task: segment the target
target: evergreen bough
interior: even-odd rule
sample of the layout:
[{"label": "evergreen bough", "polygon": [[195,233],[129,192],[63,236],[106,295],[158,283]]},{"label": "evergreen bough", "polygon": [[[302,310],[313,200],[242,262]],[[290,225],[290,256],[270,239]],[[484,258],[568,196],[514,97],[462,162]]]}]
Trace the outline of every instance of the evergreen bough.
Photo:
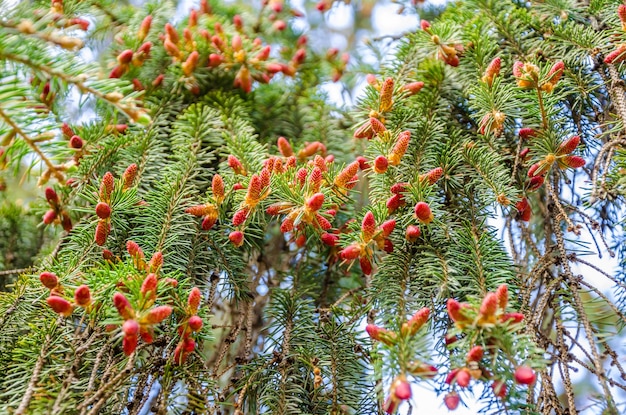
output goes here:
[{"label": "evergreen bough", "polygon": [[[420,382],[438,391],[449,410],[474,395],[487,413],[561,414],[588,413],[618,414],[626,411],[623,336],[626,294],[624,210],[626,160],[624,66],[626,58],[626,6],[615,0],[548,0],[544,1],[464,0],[436,10],[416,1],[401,1],[402,12],[422,15],[421,28],[398,39],[396,51],[373,68],[336,50],[318,50],[290,22],[303,14],[281,0],[252,5],[203,1],[175,24],[173,2],[151,2],[139,8],[111,0],[2,3],[0,18],[0,190],[0,307],[0,412],[10,414],[181,413],[370,414],[421,409],[410,388]],[[350,83],[364,78],[368,84],[354,108],[336,108],[319,88],[330,79]],[[22,201],[17,180],[37,179],[37,201]],[[332,0],[309,4],[308,15],[333,12]],[[607,256],[620,262],[618,271],[599,265]],[[77,52],[91,50],[99,61],[87,64]],[[583,373],[587,388],[573,380],[573,372]]]}]

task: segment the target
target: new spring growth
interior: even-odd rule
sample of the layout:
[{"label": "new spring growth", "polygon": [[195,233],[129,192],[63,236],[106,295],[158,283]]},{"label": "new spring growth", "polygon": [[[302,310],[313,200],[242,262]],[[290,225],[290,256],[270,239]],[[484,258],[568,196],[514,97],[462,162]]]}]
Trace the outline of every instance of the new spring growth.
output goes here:
[{"label": "new spring growth", "polygon": [[504,123],[506,119],[506,115],[499,111],[495,109],[485,114],[479,123],[479,133],[484,135],[488,135],[492,132],[495,136],[499,136],[502,134],[504,127]]},{"label": "new spring growth", "polygon": [[513,66],[513,75],[517,80],[517,84],[519,88],[526,89],[532,89],[537,87],[539,79],[539,68],[535,65],[531,63],[525,63],[518,61],[516,61]]},{"label": "new spring growth", "polygon": [[515,369],[514,377],[515,381],[519,384],[526,385],[532,385],[536,380],[536,375],[534,371],[530,367],[526,366],[520,366]]},{"label": "new spring growth", "polygon": [[408,321],[402,324],[401,329],[401,336],[414,336],[424,325],[427,321],[430,313],[430,308],[424,307],[416,312]]},{"label": "new spring growth", "polygon": [[418,81],[414,82],[413,82],[403,85],[403,90],[407,92],[408,95],[413,95],[418,93],[424,86],[424,82]]},{"label": "new spring growth", "polygon": [[389,253],[393,251],[393,245],[389,237],[395,227],[396,223],[393,219],[385,221],[377,228],[374,216],[372,212],[367,212],[362,219],[360,240],[352,243],[344,248],[340,253],[340,257],[345,261],[352,261],[358,258],[361,269],[364,274],[370,275],[372,271],[372,260],[375,247],[382,249]]},{"label": "new spring growth", "polygon": [[545,156],[544,159],[532,165],[528,171],[528,177],[531,178],[538,176],[545,176],[554,163],[556,162],[561,169],[574,168],[578,168],[585,165],[585,159],[579,156],[571,155],[572,152],[576,149],[580,142],[580,136],[572,136],[572,137],[562,142],[554,153],[550,153]]},{"label": "new spring growth", "polygon": [[460,401],[460,397],[457,392],[453,392],[455,391],[449,393],[444,396],[444,403],[447,408],[451,411],[452,411],[458,408]]},{"label": "new spring growth", "polygon": [[402,402],[411,398],[411,389],[410,385],[406,379],[405,375],[399,375],[392,383],[389,391],[389,395],[387,399],[384,404],[384,409],[387,414],[391,414],[395,413],[398,407]]},{"label": "new spring growth", "polygon": [[60,224],[66,232],[70,232],[72,228],[72,222],[70,217],[66,210],[61,205],[60,199],[56,191],[50,187],[45,188],[45,198],[50,207],[50,209],[44,214],[42,220],[45,225],[54,224]]},{"label": "new spring growth", "polygon": [[490,87],[491,87],[495,78],[495,77],[499,76],[501,67],[501,61],[500,57],[495,57],[490,63],[487,67],[484,74],[482,78],[481,77],[482,82],[486,83]]},{"label": "new spring growth", "polygon": [[517,202],[515,206],[517,210],[517,219],[520,220],[527,222],[530,221],[531,215],[532,213],[530,205],[526,197],[524,197],[519,201]]},{"label": "new spring growth", "polygon": [[562,76],[564,69],[564,63],[561,61],[557,61],[551,68],[547,75],[546,79],[541,86],[541,90],[547,93],[551,93],[554,88]]},{"label": "new spring growth", "polygon": [[214,203],[208,202],[202,205],[197,205],[186,208],[185,212],[202,218],[201,226],[203,230],[210,230],[214,225],[216,223],[219,216],[218,206],[224,201],[225,195],[225,186],[222,178],[219,174],[213,175],[212,184],[212,190]]},{"label": "new spring growth", "polygon": [[418,202],[414,208],[414,214],[417,219],[421,222],[425,224],[429,224],[433,221],[434,217],[429,205],[425,202]]},{"label": "new spring growth", "polygon": [[397,138],[396,142],[391,152],[388,156],[389,163],[393,166],[399,165],[402,158],[407,151],[411,135],[410,131],[407,130],[399,134]]},{"label": "new spring growth", "polygon": [[391,110],[393,105],[393,96],[394,82],[393,78],[387,78],[382,84],[380,91],[379,100],[379,105],[378,112],[381,113],[387,112]]},{"label": "new spring growth", "polygon": [[340,189],[348,188],[349,183],[353,180],[359,169],[359,161],[355,161],[346,166],[335,178],[333,184]]},{"label": "new spring growth", "polygon": [[200,331],[203,325],[203,321],[197,314],[200,304],[202,298],[200,290],[196,287],[193,287],[189,294],[185,311],[186,315],[185,319],[179,324],[177,331],[181,338],[179,343],[176,348],[174,355],[174,360],[175,364],[183,364],[186,360],[188,356],[195,348],[195,342],[191,337],[192,333]]},{"label": "new spring growth", "polygon": [[136,176],[137,176],[138,168],[137,164],[133,163],[127,167],[122,176],[123,190],[127,190],[131,187],[133,186]]}]

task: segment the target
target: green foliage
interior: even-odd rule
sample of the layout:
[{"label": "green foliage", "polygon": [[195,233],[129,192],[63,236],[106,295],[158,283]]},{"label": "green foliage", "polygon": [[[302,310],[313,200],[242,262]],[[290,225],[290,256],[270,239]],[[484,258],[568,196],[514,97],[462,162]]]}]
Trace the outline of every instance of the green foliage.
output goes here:
[{"label": "green foliage", "polygon": [[[0,325],[0,412],[14,414],[181,413],[371,414],[406,410],[411,384],[421,383],[450,399],[459,391],[466,400],[484,386],[479,404],[486,413],[571,414],[592,402],[608,415],[624,412],[621,358],[626,296],[623,202],[626,192],[624,65],[613,52],[624,47],[626,25],[617,13],[618,2],[466,0],[438,9],[400,0],[405,12],[433,20],[398,40],[391,55],[376,48],[386,41],[368,43],[379,61],[353,108],[336,108],[323,91],[330,78],[354,86],[369,65],[355,49],[350,61],[299,31],[290,3],[276,0],[264,4],[204,2],[180,19],[174,19],[175,3],[153,1],[139,9],[124,2],[26,2],[2,9],[0,22],[0,188],[7,193],[0,201],[0,292]],[[354,6],[355,28],[370,28],[371,1]],[[39,201],[19,203],[18,180],[30,186],[37,179]],[[309,2],[306,7],[312,35],[327,28]],[[588,256],[614,257],[623,266],[618,273],[599,265]],[[569,375],[576,369],[594,389],[594,397]],[[536,383],[515,373],[519,367],[532,368]],[[603,278],[616,288],[607,294],[597,280]],[[77,50],[92,51],[95,58],[88,64]],[[90,301],[82,301],[87,286]]]}]

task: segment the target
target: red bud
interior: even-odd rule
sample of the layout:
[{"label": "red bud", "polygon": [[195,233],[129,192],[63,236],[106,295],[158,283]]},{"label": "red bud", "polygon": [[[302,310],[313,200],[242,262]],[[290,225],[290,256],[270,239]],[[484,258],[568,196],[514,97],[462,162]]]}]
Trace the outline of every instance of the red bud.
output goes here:
[{"label": "red bud", "polygon": [[374,171],[379,174],[385,173],[388,169],[389,161],[385,156],[380,155],[375,158],[374,163]]},{"label": "red bud", "polygon": [[405,236],[407,240],[408,241],[412,243],[416,241],[420,236],[421,235],[421,231],[419,227],[414,225],[409,225],[406,230]]},{"label": "red bud", "polygon": [[121,317],[126,320],[134,318],[134,311],[130,303],[122,293],[116,292],[113,297],[113,303]]},{"label": "red bud", "polygon": [[361,248],[357,245],[350,245],[346,247],[340,252],[340,257],[345,260],[353,260],[359,257],[361,252]]},{"label": "red bud", "polygon": [[482,358],[484,353],[484,349],[480,346],[475,346],[471,348],[466,357],[467,362],[479,362]]},{"label": "red bud", "polygon": [[366,257],[360,257],[359,261],[360,267],[364,275],[371,275],[372,271],[372,265],[370,260]]},{"label": "red bud", "polygon": [[244,236],[243,232],[239,231],[234,231],[229,234],[229,239],[235,246],[236,247],[241,247],[243,244],[244,240]]},{"label": "red bud", "polygon": [[75,290],[74,295],[74,299],[76,304],[82,307],[87,307],[91,302],[91,295],[89,287],[86,285],[81,285]]},{"label": "red bud", "polygon": [[198,287],[193,287],[190,292],[188,298],[187,302],[190,313],[193,314],[197,313],[201,300],[202,297],[201,292]]},{"label": "red bud", "polygon": [[165,305],[163,306],[159,306],[151,309],[146,317],[146,324],[157,324],[161,322],[170,316],[172,312],[172,307]]},{"label": "red bud", "polygon": [[47,288],[51,290],[57,287],[58,285],[58,279],[57,275],[51,272],[42,272],[39,277],[42,284]]},{"label": "red bud", "polygon": [[419,202],[415,205],[414,212],[416,217],[422,222],[427,224],[431,222],[435,218],[428,204],[424,202]]},{"label": "red bud", "polygon": [[457,409],[459,405],[460,401],[460,398],[458,394],[459,393],[453,392],[446,394],[444,398],[444,403],[447,408],[452,411]]},{"label": "red bud", "polygon": [[96,206],[95,211],[97,216],[102,219],[106,219],[110,217],[111,213],[111,209],[109,205],[107,203],[103,202],[99,202]]},{"label": "red bud", "polygon": [[134,336],[125,336],[123,339],[122,345],[125,355],[130,356],[136,349],[138,341],[138,337],[136,335]]},{"label": "red bud", "polygon": [[43,223],[47,225],[51,224],[55,221],[57,217],[57,213],[55,210],[51,209],[47,211],[46,212],[42,219]]},{"label": "red bud", "polygon": [[195,315],[191,317],[190,317],[188,321],[188,326],[192,331],[197,332],[201,329],[203,325],[203,321],[202,320],[199,316]]},{"label": "red bud", "polygon": [[326,245],[329,246],[336,246],[338,242],[339,238],[339,236],[334,234],[327,233],[323,233],[320,237],[321,241]]},{"label": "red bud", "polygon": [[536,380],[536,375],[534,371],[530,367],[526,366],[520,366],[515,370],[514,377],[515,381],[519,384],[529,385],[533,384]]},{"label": "red bud", "polygon": [[63,298],[58,296],[51,296],[46,299],[48,305],[51,307],[54,312],[64,317],[68,317],[72,314],[73,308],[70,302]]}]

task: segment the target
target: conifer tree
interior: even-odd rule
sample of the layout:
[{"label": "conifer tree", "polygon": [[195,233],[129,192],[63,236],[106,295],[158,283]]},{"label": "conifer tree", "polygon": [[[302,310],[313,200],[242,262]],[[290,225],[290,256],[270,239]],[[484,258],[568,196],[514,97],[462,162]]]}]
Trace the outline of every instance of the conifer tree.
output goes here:
[{"label": "conifer tree", "polygon": [[[141,7],[111,0],[1,1],[0,35],[0,414],[390,414],[421,410],[413,385],[421,384],[435,390],[450,411],[475,398],[486,413],[530,414],[625,413],[624,335],[626,287],[625,211],[626,183],[625,95],[626,5],[616,0],[464,0],[436,9],[421,1],[397,0],[398,12],[420,15],[420,28],[395,40],[393,52],[385,55],[386,37],[369,43],[381,61],[369,68],[357,51],[320,50],[296,20],[332,14],[342,1],[324,0],[306,3],[306,11],[283,0],[232,3],[202,0],[181,19],[172,1],[152,1]],[[353,108],[337,107],[321,90],[325,82],[367,83]],[[376,11],[371,0],[351,5],[364,22]],[[31,197],[19,184],[37,182]]]}]

